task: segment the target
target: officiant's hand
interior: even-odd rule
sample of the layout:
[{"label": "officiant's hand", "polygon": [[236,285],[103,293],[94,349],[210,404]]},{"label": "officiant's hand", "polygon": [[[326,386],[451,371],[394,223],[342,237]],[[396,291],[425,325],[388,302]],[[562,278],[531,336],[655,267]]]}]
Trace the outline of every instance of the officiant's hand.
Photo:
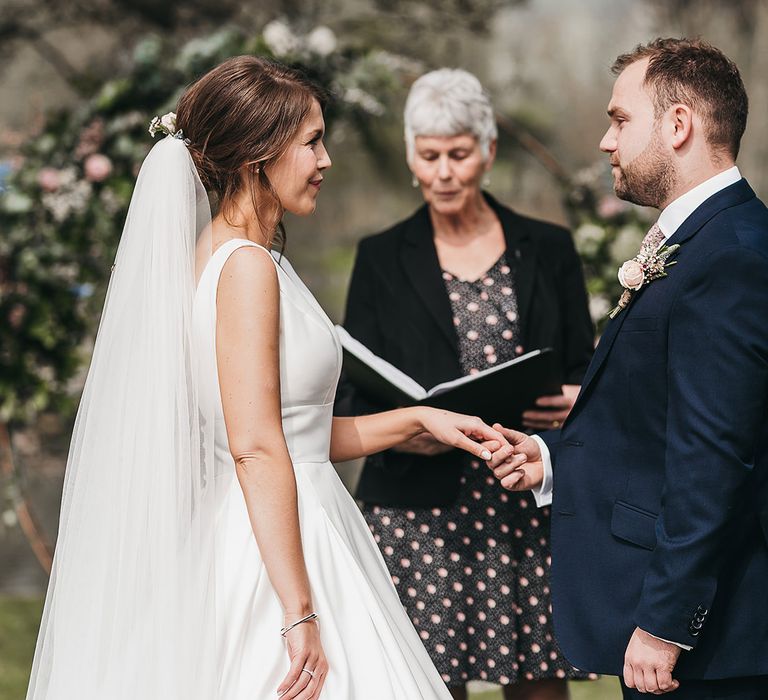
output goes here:
[{"label": "officiant's hand", "polygon": [[534,430],[549,430],[559,428],[565,420],[574,404],[580,390],[580,385],[562,385],[562,395],[541,396],[536,400],[534,408],[525,411],[522,416],[523,427]]},{"label": "officiant's hand", "polygon": [[503,435],[507,444],[494,451],[491,459],[486,461],[487,466],[493,471],[494,475],[505,489],[515,491],[522,491],[536,488],[541,485],[544,475],[544,470],[541,452],[538,442],[529,435],[521,432],[505,428],[497,423],[492,427]]},{"label": "officiant's hand", "polygon": [[425,456],[434,456],[449,452],[454,448],[437,440],[430,433],[422,433],[393,448],[394,451],[420,455]]},{"label": "officiant's hand", "polygon": [[672,678],[672,673],[682,650],[679,646],[659,639],[636,627],[626,650],[623,671],[623,679],[628,688],[634,688],[643,693],[660,694],[676,690],[679,686],[679,682]]}]

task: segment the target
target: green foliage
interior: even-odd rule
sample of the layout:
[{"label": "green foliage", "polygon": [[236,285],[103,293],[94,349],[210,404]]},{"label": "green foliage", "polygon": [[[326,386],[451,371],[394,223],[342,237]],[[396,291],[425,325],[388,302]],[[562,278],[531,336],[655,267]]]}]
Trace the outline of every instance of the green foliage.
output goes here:
[{"label": "green foliage", "polygon": [[42,612],[42,600],[34,599],[0,598],[0,700],[19,700],[25,697],[38,628]]},{"label": "green foliage", "polygon": [[172,110],[183,88],[201,74],[234,54],[268,55],[302,67],[329,90],[333,98],[325,119],[352,128],[388,111],[388,98],[402,88],[401,71],[413,70],[414,64],[390,53],[340,45],[332,31],[322,26],[300,36],[286,24],[275,20],[254,37],[229,29],[189,41],[182,46],[153,35],[136,44],[130,68],[106,82],[77,110],[49,115],[42,130],[23,147],[0,200],[0,421],[26,423],[43,410],[69,411],[72,406],[68,388],[87,356],[88,344],[94,332],[138,168],[152,144],[146,128],[152,116]]}]

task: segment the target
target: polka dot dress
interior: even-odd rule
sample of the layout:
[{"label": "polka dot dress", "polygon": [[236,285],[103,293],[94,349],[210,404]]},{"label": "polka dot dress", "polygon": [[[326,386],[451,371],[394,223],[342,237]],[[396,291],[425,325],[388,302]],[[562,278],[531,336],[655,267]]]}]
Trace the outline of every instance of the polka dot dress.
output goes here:
[{"label": "polka dot dress", "polygon": [[[453,506],[442,508],[404,509],[366,505],[363,512],[385,559],[403,603],[444,681],[449,685],[462,685],[473,679],[505,684],[544,678],[588,678],[565,661],[553,638],[548,580],[549,562],[549,508],[538,509],[529,492],[518,494],[504,491],[482,463],[468,457],[462,474],[460,492]],[[513,274],[503,255],[485,275],[473,282],[464,281],[445,271],[443,276],[453,311],[463,369],[466,375],[505,361],[522,352]]]}]

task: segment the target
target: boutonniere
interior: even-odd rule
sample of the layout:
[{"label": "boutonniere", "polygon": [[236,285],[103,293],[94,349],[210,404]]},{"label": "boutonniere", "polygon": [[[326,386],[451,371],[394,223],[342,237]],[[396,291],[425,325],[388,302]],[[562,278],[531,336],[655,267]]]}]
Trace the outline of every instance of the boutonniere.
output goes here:
[{"label": "boutonniere", "polygon": [[640,252],[633,258],[623,263],[618,272],[618,278],[624,290],[617,304],[607,316],[612,319],[628,306],[634,294],[644,286],[653,281],[667,276],[666,268],[675,265],[677,261],[667,262],[668,258],[679,248],[679,243],[671,246],[665,245],[655,251],[648,250],[641,248]]}]

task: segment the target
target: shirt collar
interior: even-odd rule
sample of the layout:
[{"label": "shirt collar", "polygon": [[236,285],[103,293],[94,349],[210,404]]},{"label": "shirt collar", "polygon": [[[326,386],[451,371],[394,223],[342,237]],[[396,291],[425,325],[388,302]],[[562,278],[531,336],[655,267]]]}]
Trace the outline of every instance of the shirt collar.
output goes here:
[{"label": "shirt collar", "polygon": [[734,166],[706,180],[673,201],[662,211],[657,222],[666,239],[672,236],[688,217],[707,199],[721,190],[739,181],[742,177],[737,166]]}]

